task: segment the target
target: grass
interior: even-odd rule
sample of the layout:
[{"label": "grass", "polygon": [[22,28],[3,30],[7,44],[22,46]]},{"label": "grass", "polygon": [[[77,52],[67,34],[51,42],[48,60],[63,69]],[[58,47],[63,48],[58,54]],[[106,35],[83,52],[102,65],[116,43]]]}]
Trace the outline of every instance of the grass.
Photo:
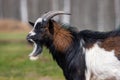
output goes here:
[{"label": "grass", "polygon": [[25,38],[27,34],[28,33],[0,33],[0,40],[12,40],[15,39],[13,40],[25,39]]},{"label": "grass", "polygon": [[[31,51],[32,51],[33,47],[30,45],[25,41],[24,42],[26,34],[27,33],[3,33],[1,34],[0,32],[0,41],[2,40],[6,40],[9,42],[0,42],[0,80],[64,80],[64,78],[61,70],[58,66],[54,60],[53,62],[52,56],[49,54],[47,49],[45,48],[44,47],[43,53],[37,61],[30,61],[28,56]],[[11,43],[11,40],[24,40],[21,42],[16,42],[12,41]]]}]

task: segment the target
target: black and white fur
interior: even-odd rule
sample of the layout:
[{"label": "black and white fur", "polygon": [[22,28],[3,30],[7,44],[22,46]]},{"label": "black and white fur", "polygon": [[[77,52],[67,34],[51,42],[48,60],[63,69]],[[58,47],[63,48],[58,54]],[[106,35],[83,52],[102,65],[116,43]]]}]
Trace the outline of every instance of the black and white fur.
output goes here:
[{"label": "black and white fur", "polygon": [[[44,30],[44,26],[47,26],[48,23],[50,25],[47,27],[56,27],[53,25],[54,23],[55,22],[51,23],[51,19],[50,18],[47,22],[42,18],[38,18],[35,23],[30,23],[34,26],[31,32],[28,34],[27,39],[28,41],[33,42],[35,46],[33,51],[30,55],[30,59],[34,60],[38,58],[38,54],[42,52],[42,47],[43,45],[47,47],[50,51],[54,59],[62,69],[65,76],[66,80],[120,80],[120,55],[116,56],[115,54],[115,50],[113,49],[108,51],[103,47],[100,46],[103,42],[111,37],[111,38],[115,38],[116,37],[120,38],[120,32],[119,30],[108,32],[100,32],[87,30],[81,31],[79,32],[71,29],[67,29],[73,37],[72,36],[72,41],[69,47],[64,51],[63,52],[61,51],[56,50],[55,45],[52,43],[54,42],[53,39],[49,38],[49,36],[45,35],[46,36],[42,36],[43,33],[47,33]],[[115,43],[120,43],[120,41],[119,41]],[[92,45],[89,47],[87,46]],[[63,28],[62,25],[61,28]],[[51,33],[54,34],[54,33],[55,32]],[[120,51],[120,48],[119,49]]]}]

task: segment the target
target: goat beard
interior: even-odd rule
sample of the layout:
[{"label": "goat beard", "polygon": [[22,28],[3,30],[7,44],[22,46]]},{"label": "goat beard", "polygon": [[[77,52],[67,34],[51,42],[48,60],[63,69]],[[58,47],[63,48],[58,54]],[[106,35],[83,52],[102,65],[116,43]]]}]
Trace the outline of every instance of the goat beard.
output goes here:
[{"label": "goat beard", "polygon": [[34,43],[34,47],[32,53],[30,53],[29,58],[30,56],[30,60],[36,60],[40,57],[39,56],[42,52],[42,45],[41,47],[40,43],[36,42],[32,40],[30,40]]}]

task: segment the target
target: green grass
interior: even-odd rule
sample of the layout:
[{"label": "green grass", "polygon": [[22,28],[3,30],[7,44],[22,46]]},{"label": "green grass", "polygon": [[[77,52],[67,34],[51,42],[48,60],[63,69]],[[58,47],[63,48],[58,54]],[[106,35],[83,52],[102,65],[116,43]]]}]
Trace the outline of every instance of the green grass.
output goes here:
[{"label": "green grass", "polygon": [[[3,37],[4,34],[0,34],[0,38],[1,36],[3,40],[8,40],[7,44],[6,42],[2,43],[0,41],[0,80],[41,80],[41,77],[42,78],[46,77],[50,79],[47,79],[47,80],[51,79],[49,80],[64,80],[64,78],[61,70],[58,66],[54,60],[53,62],[52,56],[49,54],[47,49],[45,48],[44,47],[43,53],[37,61],[30,61],[28,56],[30,52],[31,52],[33,47],[29,45],[28,44],[28,43],[24,41],[25,42],[9,42],[9,40],[18,39],[23,40],[25,38],[26,34],[19,34],[21,33],[17,34],[18,33],[14,34],[5,34],[5,37],[4,35]],[[10,35],[12,37],[9,37]],[[7,35],[8,37],[6,37]],[[43,80],[45,79],[42,79]]]},{"label": "green grass", "polygon": [[28,33],[0,33],[0,39],[6,40],[4,39],[8,40],[9,39],[16,39],[14,40],[19,39],[25,39],[25,38],[27,34]]}]

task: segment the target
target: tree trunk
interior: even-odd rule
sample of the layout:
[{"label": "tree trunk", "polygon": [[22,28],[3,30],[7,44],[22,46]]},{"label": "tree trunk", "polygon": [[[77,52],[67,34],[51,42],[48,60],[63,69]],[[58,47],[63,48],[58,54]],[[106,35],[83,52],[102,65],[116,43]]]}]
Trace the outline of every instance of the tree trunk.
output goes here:
[{"label": "tree trunk", "polygon": [[[64,0],[64,6],[63,10],[66,12],[71,13],[71,0]],[[70,15],[63,15],[62,19],[62,23],[63,22],[67,24],[70,24]]]},{"label": "tree trunk", "polygon": [[114,0],[98,0],[98,30],[101,31],[109,31],[114,29],[113,25],[114,27],[115,25],[115,21],[114,14],[115,16],[114,11]]},{"label": "tree trunk", "polygon": [[[58,0],[50,0],[52,1],[52,6],[51,4],[52,7],[53,12],[54,11],[59,10],[59,4]],[[59,19],[59,17],[57,16],[53,18],[58,21]]]},{"label": "tree trunk", "polygon": [[2,0],[0,0],[0,18],[3,18],[3,9]]},{"label": "tree trunk", "polygon": [[115,28],[116,28],[120,27],[120,0],[114,0],[115,2],[115,20],[116,24],[115,22]]},{"label": "tree trunk", "polygon": [[28,11],[27,6],[27,0],[21,0],[20,3],[20,8],[21,16],[21,20],[24,22],[28,22],[28,13],[27,9]]},{"label": "tree trunk", "polygon": [[85,0],[84,11],[84,20],[83,18],[84,22],[84,23],[88,30],[89,29],[96,30],[97,22],[97,4],[96,6],[97,2],[96,0]]}]

